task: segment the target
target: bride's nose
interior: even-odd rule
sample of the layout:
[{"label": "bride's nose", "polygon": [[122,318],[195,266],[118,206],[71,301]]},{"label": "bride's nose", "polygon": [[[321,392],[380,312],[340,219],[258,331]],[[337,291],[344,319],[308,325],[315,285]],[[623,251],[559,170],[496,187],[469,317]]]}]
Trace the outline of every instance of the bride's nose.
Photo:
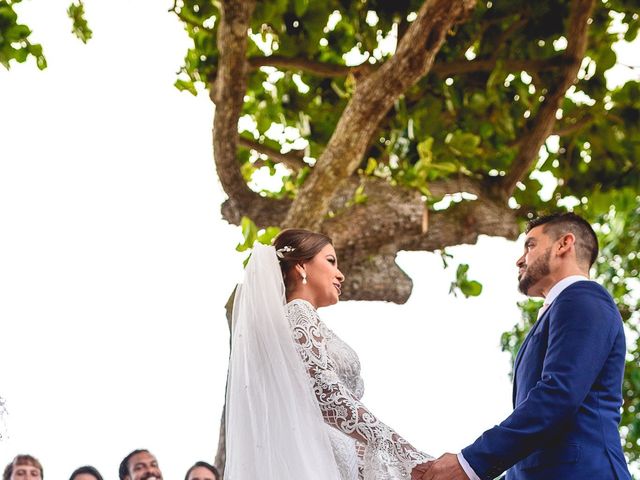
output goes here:
[{"label": "bride's nose", "polygon": [[337,278],[341,283],[344,282],[345,278],[345,277],[339,269],[337,273]]}]

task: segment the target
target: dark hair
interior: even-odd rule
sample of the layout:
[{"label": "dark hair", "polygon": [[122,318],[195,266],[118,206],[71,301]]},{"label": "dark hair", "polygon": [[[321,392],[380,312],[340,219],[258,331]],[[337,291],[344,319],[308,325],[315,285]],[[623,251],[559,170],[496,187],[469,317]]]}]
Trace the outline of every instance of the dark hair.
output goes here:
[{"label": "dark hair", "polygon": [[[287,276],[297,264],[303,264],[311,260],[328,244],[333,244],[331,238],[321,233],[311,231],[303,229],[285,229],[276,236],[273,243],[276,249],[282,256],[279,255],[279,261],[285,284],[288,290],[291,286],[292,278]],[[287,246],[293,249],[292,251],[285,251]]]},{"label": "dark hair", "polygon": [[12,475],[14,466],[23,465],[28,465],[33,466],[39,469],[40,471],[41,478],[44,478],[43,468],[40,462],[34,457],[30,455],[26,454],[19,454],[6,466],[3,475],[3,480],[10,480]]},{"label": "dark hair", "polygon": [[214,477],[215,480],[219,480],[220,479],[220,475],[218,471],[214,466],[209,464],[209,463],[202,461],[198,461],[191,467],[190,467],[185,476],[185,480],[188,480],[188,478],[193,469],[194,469],[198,467],[203,467],[207,469],[213,473]]},{"label": "dark hair", "polygon": [[92,466],[86,465],[88,466],[83,466],[76,469],[71,475],[69,480],[74,480],[76,476],[80,475],[81,474],[89,474],[93,476],[98,480],[103,480],[103,478],[96,468]]},{"label": "dark hair", "polygon": [[543,226],[543,232],[547,234],[556,240],[565,233],[573,233],[576,239],[575,247],[577,261],[591,267],[597,258],[599,249],[597,237],[592,227],[588,222],[578,215],[570,212],[571,213],[558,213],[540,217],[530,221],[526,228],[526,233],[538,226]]},{"label": "dark hair", "polygon": [[145,449],[136,449],[128,454],[121,462],[119,468],[119,479],[124,480],[129,473],[129,466],[128,464],[131,457],[140,453],[151,453]]}]

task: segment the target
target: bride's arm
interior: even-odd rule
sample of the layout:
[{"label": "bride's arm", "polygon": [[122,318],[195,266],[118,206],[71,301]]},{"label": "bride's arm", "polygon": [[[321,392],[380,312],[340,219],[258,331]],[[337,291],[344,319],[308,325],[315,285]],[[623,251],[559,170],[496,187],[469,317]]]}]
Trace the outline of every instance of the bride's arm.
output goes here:
[{"label": "bride's arm", "polygon": [[402,464],[403,468],[410,470],[417,464],[424,462],[431,458],[417,450],[396,432],[378,419],[343,385],[335,371],[327,353],[325,338],[320,330],[318,321],[311,307],[303,304],[290,305],[290,322],[293,329],[293,336],[306,368],[313,382],[313,388],[325,421],[349,436],[380,453],[384,453]]}]

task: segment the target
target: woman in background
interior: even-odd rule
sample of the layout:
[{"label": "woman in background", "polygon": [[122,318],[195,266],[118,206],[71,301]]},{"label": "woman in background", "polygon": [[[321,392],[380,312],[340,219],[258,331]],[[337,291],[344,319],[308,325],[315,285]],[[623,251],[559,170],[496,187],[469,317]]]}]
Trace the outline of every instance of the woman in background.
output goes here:
[{"label": "woman in background", "polygon": [[103,478],[96,468],[89,466],[82,466],[75,470],[71,475],[70,480],[103,480]]}]

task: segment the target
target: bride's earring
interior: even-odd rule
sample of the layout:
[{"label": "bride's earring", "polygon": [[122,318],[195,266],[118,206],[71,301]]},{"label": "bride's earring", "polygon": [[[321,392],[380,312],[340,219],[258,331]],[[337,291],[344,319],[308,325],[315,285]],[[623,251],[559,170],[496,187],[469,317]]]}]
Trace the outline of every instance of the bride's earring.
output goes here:
[{"label": "bride's earring", "polygon": [[302,274],[302,284],[305,285],[307,284],[307,279],[306,274]]}]

